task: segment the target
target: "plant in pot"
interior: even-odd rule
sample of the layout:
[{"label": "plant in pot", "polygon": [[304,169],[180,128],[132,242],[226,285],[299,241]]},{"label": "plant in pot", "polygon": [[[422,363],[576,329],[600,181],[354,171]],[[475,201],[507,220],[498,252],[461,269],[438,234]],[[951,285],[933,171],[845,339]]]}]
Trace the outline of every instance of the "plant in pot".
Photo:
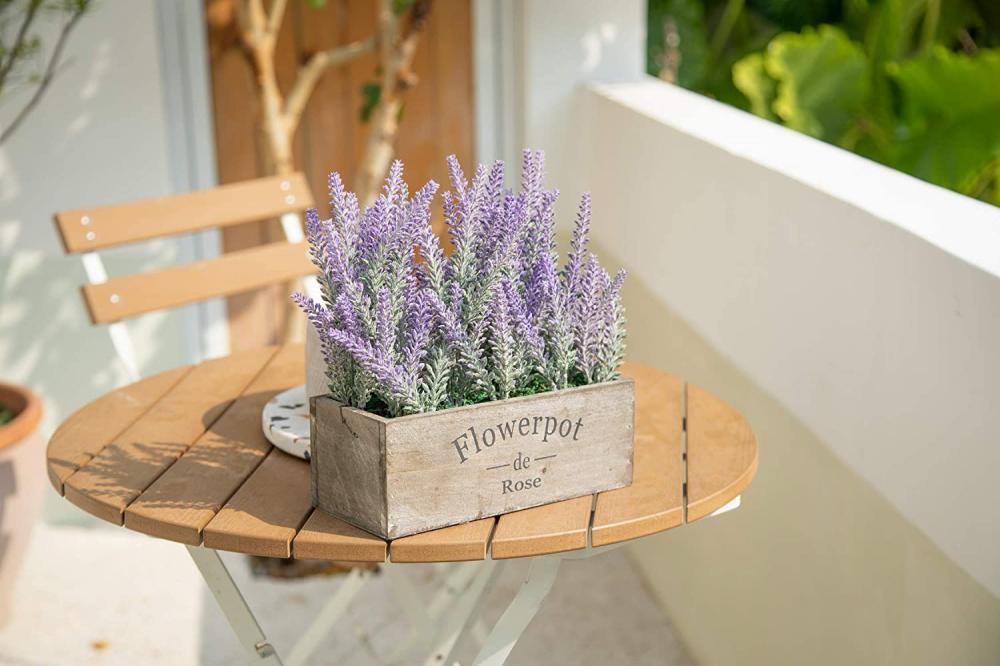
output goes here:
[{"label": "plant in pot", "polygon": [[29,543],[32,529],[42,508],[45,484],[43,456],[41,451],[43,440],[38,430],[42,412],[40,400],[29,390],[20,386],[0,382],[0,625],[6,624],[9,616],[12,589]]},{"label": "plant in pot", "polygon": [[453,252],[446,255],[430,224],[431,203],[438,187],[432,180],[410,198],[400,161],[393,165],[381,196],[362,213],[355,195],[346,192],[337,173],[330,177],[332,219],[322,220],[314,209],[306,213],[311,255],[319,271],[322,302],[294,295],[316,331],[329,393],[311,399],[313,504],[387,539],[622,486],[631,483],[634,418],[633,382],[618,377],[625,346],[625,319],[620,296],[624,273],[611,277],[588,250],[590,198],[582,198],[567,262],[560,269],[554,241],[554,206],[558,192],[543,188],[543,154],[525,150],[521,191],[505,190],[503,162],[480,166],[468,182],[454,156],[448,162],[452,190],[442,201]]}]

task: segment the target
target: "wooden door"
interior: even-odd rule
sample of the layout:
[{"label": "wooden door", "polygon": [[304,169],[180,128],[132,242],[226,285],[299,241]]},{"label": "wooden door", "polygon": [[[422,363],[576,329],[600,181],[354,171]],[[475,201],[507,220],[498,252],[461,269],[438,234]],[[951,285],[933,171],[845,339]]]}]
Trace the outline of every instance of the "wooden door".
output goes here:
[{"label": "wooden door", "polygon": [[[414,190],[432,177],[445,187],[447,180],[444,157],[455,152],[465,165],[473,158],[473,96],[471,34],[471,0],[435,0],[413,66],[420,83],[407,93],[396,154],[406,163],[406,179]],[[219,183],[229,183],[267,174],[251,70],[239,48],[231,0],[206,0]],[[306,173],[317,202],[326,200],[328,173],[339,170],[348,185],[354,182],[355,169],[363,151],[368,127],[360,119],[362,85],[376,78],[374,55],[367,55],[343,67],[328,70],[310,100],[294,142],[295,167]],[[374,32],[377,2],[373,0],[328,0],[324,9],[311,9],[304,0],[290,0],[277,47],[278,82],[287,90],[299,65],[315,51],[367,37]],[[228,299],[227,307],[232,350],[271,344],[279,339],[287,294],[278,286]],[[243,225],[223,231],[223,250],[231,251],[282,239],[280,227],[274,222]]]}]

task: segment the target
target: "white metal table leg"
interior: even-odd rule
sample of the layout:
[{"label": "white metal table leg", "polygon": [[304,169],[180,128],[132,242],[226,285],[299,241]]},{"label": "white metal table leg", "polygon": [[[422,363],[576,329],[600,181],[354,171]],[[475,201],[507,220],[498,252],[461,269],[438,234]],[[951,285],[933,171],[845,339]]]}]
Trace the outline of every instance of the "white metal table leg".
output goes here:
[{"label": "white metal table leg", "polygon": [[262,663],[274,666],[282,666],[282,662],[274,648],[267,640],[260,626],[232,578],[217,551],[207,548],[188,546],[188,551],[241,643]]},{"label": "white metal table leg", "polygon": [[390,590],[409,621],[410,629],[408,638],[398,644],[396,649],[387,659],[391,663],[397,662],[404,654],[410,653],[416,645],[420,645],[421,652],[428,649],[432,630],[432,618],[428,612],[426,601],[422,598],[411,579],[409,572],[401,569],[402,565],[389,564],[383,565],[382,569],[390,585]]},{"label": "white metal table leg", "polygon": [[452,606],[453,600],[461,595],[469,586],[474,578],[480,570],[480,562],[459,562],[455,563],[449,563],[450,567],[442,570],[444,574],[438,590],[427,605],[427,611],[432,620],[440,617],[445,610]]},{"label": "white metal table leg", "polygon": [[532,561],[528,574],[513,600],[491,631],[484,645],[473,662],[473,666],[502,666],[514,646],[537,612],[541,604],[553,586],[561,560],[561,555],[537,557]]},{"label": "white metal table leg", "polygon": [[429,655],[425,662],[425,666],[438,666],[453,663],[453,654],[459,643],[459,639],[468,633],[479,619],[480,609],[485,598],[485,594],[492,586],[493,582],[503,568],[503,561],[486,560],[476,564],[478,570],[474,579],[456,601],[451,609],[439,622],[440,627],[435,637],[435,648]]},{"label": "white metal table leg", "polygon": [[367,579],[371,576],[371,572],[355,567],[343,580],[333,595],[320,611],[289,653],[286,661],[288,666],[300,666],[306,662],[333,626],[343,615],[347,610],[350,603],[362,588]]}]

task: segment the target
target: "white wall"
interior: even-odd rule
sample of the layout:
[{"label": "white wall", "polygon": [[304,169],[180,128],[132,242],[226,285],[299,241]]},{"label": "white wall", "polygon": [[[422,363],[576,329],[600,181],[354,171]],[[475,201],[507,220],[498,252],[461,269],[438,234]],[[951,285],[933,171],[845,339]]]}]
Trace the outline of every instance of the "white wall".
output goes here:
[{"label": "white wall", "polygon": [[992,353],[1000,331],[1000,210],[933,186],[652,78],[646,82],[593,87],[582,95],[581,111],[590,136],[584,181],[593,189],[596,239],[600,248],[630,270],[629,300],[633,354],[671,368],[734,402],[750,419],[761,441],[761,470],[742,507],[722,524],[690,527],[638,548],[639,559],[696,654],[707,664],[803,663],[996,664],[1000,654],[995,622],[1000,621],[1000,488],[993,480],[1000,456],[991,416],[1000,396],[1000,355]]},{"label": "white wall", "polygon": [[1000,445],[990,415],[1000,399],[1000,354],[992,353],[1000,328],[1000,209],[944,190],[678,88],[651,79],[643,83],[596,88],[589,98],[595,211],[622,224],[598,226],[597,240],[624,260],[682,318],[832,446],[836,453],[981,583],[1000,596],[1000,488],[993,479],[1000,466]]},{"label": "white wall", "polygon": [[[509,177],[518,177],[522,148],[545,149],[549,173],[567,176],[576,168],[576,155],[587,140],[585,129],[578,126],[574,95],[581,81],[631,81],[641,79],[645,60],[645,2],[641,0],[583,0],[544,2],[525,0],[474,0],[477,134],[477,160],[505,159]],[[582,191],[573,178],[563,177],[558,184],[564,199],[577,200]],[[574,203],[564,204],[571,211]]]},{"label": "white wall", "polygon": [[[1000,491],[990,480],[990,470],[1000,467],[1000,446],[986,416],[1000,395],[1000,355],[989,353],[1000,327],[1000,210],[925,183],[700,96],[642,76],[643,3],[518,3],[519,122],[525,145],[547,149],[550,181],[564,192],[564,213],[580,190],[594,191],[597,241],[615,253],[717,348],[772,392],[835,446],[838,453],[989,589],[1000,595],[1000,521],[995,520]],[[580,82],[629,81],[582,92]]]},{"label": "white wall", "polygon": [[[176,182],[193,167],[184,165],[175,136],[178,118],[168,115],[167,95],[158,11],[164,9],[151,0],[102,0],[79,24],[67,48],[68,63],[34,112],[0,149],[0,378],[30,386],[44,397],[48,432],[75,407],[122,383],[126,376],[115,356],[105,328],[90,326],[78,291],[84,277],[79,258],[64,256],[51,217],[56,210],[111,203],[188,189],[193,181]],[[172,367],[192,359],[199,351],[192,308],[168,314],[153,314],[130,323],[143,375]],[[192,241],[152,243],[103,253],[111,275],[129,273],[192,259],[196,250]],[[0,124],[6,124],[25,97],[14,94],[0,105]],[[48,24],[43,34],[51,46],[54,25]],[[205,52],[195,33],[192,53]]]},{"label": "white wall", "polygon": [[1000,520],[1000,487],[991,480],[1000,465],[1000,442],[990,417],[1000,398],[1000,253],[1000,212],[665,83],[642,78],[643,3],[554,2],[519,3],[513,38],[521,91],[513,110],[523,144],[548,150],[549,183],[563,190],[560,218],[566,227],[579,191],[593,191],[596,247],[607,263],[626,266],[631,357],[677,372],[725,397],[748,415],[761,440],[761,469],[738,511],[643,542],[634,552],[699,661],[706,664],[830,663],[993,664],[1000,660]]}]

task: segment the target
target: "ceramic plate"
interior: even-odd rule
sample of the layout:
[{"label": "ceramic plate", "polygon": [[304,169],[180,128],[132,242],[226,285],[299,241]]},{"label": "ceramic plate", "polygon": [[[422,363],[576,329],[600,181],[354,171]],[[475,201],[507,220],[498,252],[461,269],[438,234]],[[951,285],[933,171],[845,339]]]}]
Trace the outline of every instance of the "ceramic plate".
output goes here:
[{"label": "ceramic plate", "polygon": [[306,395],[306,385],[301,385],[278,394],[265,405],[262,415],[262,425],[265,436],[275,446],[289,454],[308,460],[310,451],[310,436],[309,405]]}]

